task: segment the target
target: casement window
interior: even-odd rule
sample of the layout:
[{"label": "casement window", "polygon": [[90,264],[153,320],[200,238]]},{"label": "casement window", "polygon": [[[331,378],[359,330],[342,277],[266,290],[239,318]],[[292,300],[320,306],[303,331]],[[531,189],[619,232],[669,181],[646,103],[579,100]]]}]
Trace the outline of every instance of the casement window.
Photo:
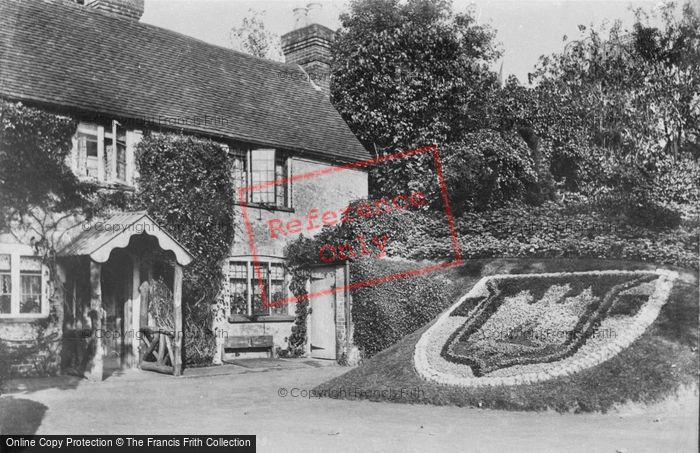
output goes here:
[{"label": "casement window", "polygon": [[[289,160],[287,156],[275,149],[253,149],[251,150],[238,150],[234,152],[232,176],[236,190],[246,186],[255,186],[263,183],[280,180],[289,176]],[[276,184],[246,192],[246,202],[248,203],[280,208],[291,208],[290,194],[291,182],[289,181],[285,184]]]},{"label": "casement window", "polygon": [[133,149],[138,139],[139,133],[126,130],[117,120],[101,124],[80,122],[74,141],[71,166],[78,177],[106,183],[132,184],[135,171],[134,165],[134,154]]},{"label": "casement window", "polygon": [[[230,261],[228,268],[229,299],[230,313],[256,317],[263,316],[289,316],[288,303],[272,307],[264,307],[261,292],[261,287],[253,263],[249,261]],[[285,268],[283,263],[267,262],[259,262],[261,276],[265,290],[268,303],[287,298],[287,285]]]},{"label": "casement window", "polygon": [[45,296],[46,280],[46,270],[39,257],[26,254],[27,250],[17,251],[0,249],[0,318],[15,317],[39,317],[48,315],[48,302]]}]

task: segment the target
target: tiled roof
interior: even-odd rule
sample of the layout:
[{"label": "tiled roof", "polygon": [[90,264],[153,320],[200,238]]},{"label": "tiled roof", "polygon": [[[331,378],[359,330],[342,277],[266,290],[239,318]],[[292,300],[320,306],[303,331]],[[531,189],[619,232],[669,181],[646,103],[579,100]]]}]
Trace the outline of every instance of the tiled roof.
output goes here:
[{"label": "tiled roof", "polygon": [[92,114],[99,114],[124,119],[155,121],[160,117],[186,122],[182,128],[256,144],[310,153],[344,161],[367,159],[368,154],[326,97],[308,82],[304,73],[298,66],[269,61],[213,45],[164,29],[59,0],[0,0],[0,95],[10,99],[65,107]]},{"label": "tiled roof", "polygon": [[116,248],[125,248],[133,235],[146,234],[157,238],[160,248],[173,252],[178,263],[182,265],[188,265],[192,260],[192,255],[178,242],[164,230],[158,226],[145,211],[136,211],[117,214],[107,218],[100,222],[85,222],[81,224],[80,233],[58,251],[58,256],[89,256],[97,262],[104,263],[109,259],[111,251]]}]

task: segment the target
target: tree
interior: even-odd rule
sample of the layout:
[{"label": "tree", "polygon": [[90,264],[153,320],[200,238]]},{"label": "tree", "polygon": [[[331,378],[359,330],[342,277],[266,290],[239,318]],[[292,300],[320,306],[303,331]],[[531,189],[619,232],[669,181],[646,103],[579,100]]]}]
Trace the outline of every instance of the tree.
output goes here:
[{"label": "tree", "polygon": [[529,146],[536,141],[551,160],[551,171],[570,190],[581,190],[590,193],[605,189],[644,192],[659,172],[667,170],[681,151],[697,147],[700,106],[700,24],[697,13],[687,4],[679,16],[671,3],[661,7],[661,27],[651,26],[647,15],[641,10],[636,11],[636,21],[631,29],[623,29],[619,20],[609,28],[594,29],[580,26],[581,39],[568,42],[564,52],[542,57],[531,77],[532,87],[519,86],[514,80],[506,83],[495,103],[495,122],[503,128],[513,127],[530,135]]},{"label": "tree", "polygon": [[266,11],[255,11],[249,8],[249,16],[243,18],[239,26],[232,28],[230,32],[230,40],[232,47],[236,50],[250,54],[257,57],[278,61],[283,60],[279,36],[266,30],[263,19]]},{"label": "tree", "polygon": [[689,2],[683,6],[680,19],[676,17],[673,3],[664,5],[660,11],[664,25],[662,28],[649,25],[649,16],[640,9],[636,10],[637,20],[632,31],[632,39],[634,54],[645,75],[646,100],[649,107],[655,109],[661,122],[655,124],[658,133],[666,142],[666,150],[671,152],[674,157],[688,145],[692,146],[696,154],[700,145],[700,16]]},{"label": "tree", "polygon": [[559,149],[575,146],[583,148],[594,147],[623,164],[637,166],[646,171],[655,171],[670,155],[675,158],[687,144],[697,143],[700,118],[700,18],[689,4],[685,6],[679,19],[674,14],[674,4],[668,4],[661,8],[663,27],[648,26],[648,18],[641,9],[636,12],[637,18],[632,30],[624,30],[618,21],[606,32],[579,26],[584,38],[568,44],[565,52],[542,58],[533,76],[536,86],[534,92],[534,106],[529,119],[539,134],[548,139]]},{"label": "tree", "polygon": [[424,144],[448,142],[457,139],[464,133],[481,127],[485,118],[486,100],[497,82],[496,75],[487,68],[499,54],[493,43],[494,32],[488,27],[477,25],[471,15],[454,13],[449,0],[352,0],[349,12],[341,15],[342,27],[337,34],[333,49],[331,100],[365,147],[378,153],[414,147]]}]

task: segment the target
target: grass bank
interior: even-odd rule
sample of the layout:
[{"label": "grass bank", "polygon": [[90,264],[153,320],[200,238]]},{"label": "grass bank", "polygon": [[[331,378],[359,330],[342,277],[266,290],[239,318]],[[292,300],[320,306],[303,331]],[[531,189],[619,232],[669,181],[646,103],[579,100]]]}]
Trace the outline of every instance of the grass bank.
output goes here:
[{"label": "grass bank", "polygon": [[[337,398],[357,399],[361,398],[399,403],[449,405],[525,411],[538,411],[551,409],[561,412],[606,412],[616,405],[628,402],[653,403],[672,395],[683,385],[698,384],[698,278],[696,273],[681,270],[681,277],[675,283],[668,300],[655,322],[630,346],[612,359],[573,375],[528,385],[475,388],[464,388],[435,384],[424,380],[414,371],[412,358],[415,344],[428,326],[423,327],[349,372],[319,386],[316,390]],[[610,269],[630,270],[653,269],[651,264],[601,260],[539,260],[501,259],[497,260],[474,260],[444,273],[452,283],[452,287],[444,289],[456,297],[465,293],[481,276],[499,273],[522,273],[584,271]],[[396,392],[401,389],[418,390],[398,397]]]}]

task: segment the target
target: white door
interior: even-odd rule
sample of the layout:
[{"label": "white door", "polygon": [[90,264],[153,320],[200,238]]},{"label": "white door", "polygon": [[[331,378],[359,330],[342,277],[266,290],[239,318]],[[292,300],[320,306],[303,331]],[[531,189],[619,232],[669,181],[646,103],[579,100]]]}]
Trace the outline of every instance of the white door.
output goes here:
[{"label": "white door", "polygon": [[[336,360],[335,305],[335,293],[330,293],[319,296],[315,296],[310,299],[310,305],[311,311],[309,323],[309,338],[311,353],[311,357]],[[312,273],[310,288],[311,293],[328,289],[335,285],[335,270],[322,271]]]}]

